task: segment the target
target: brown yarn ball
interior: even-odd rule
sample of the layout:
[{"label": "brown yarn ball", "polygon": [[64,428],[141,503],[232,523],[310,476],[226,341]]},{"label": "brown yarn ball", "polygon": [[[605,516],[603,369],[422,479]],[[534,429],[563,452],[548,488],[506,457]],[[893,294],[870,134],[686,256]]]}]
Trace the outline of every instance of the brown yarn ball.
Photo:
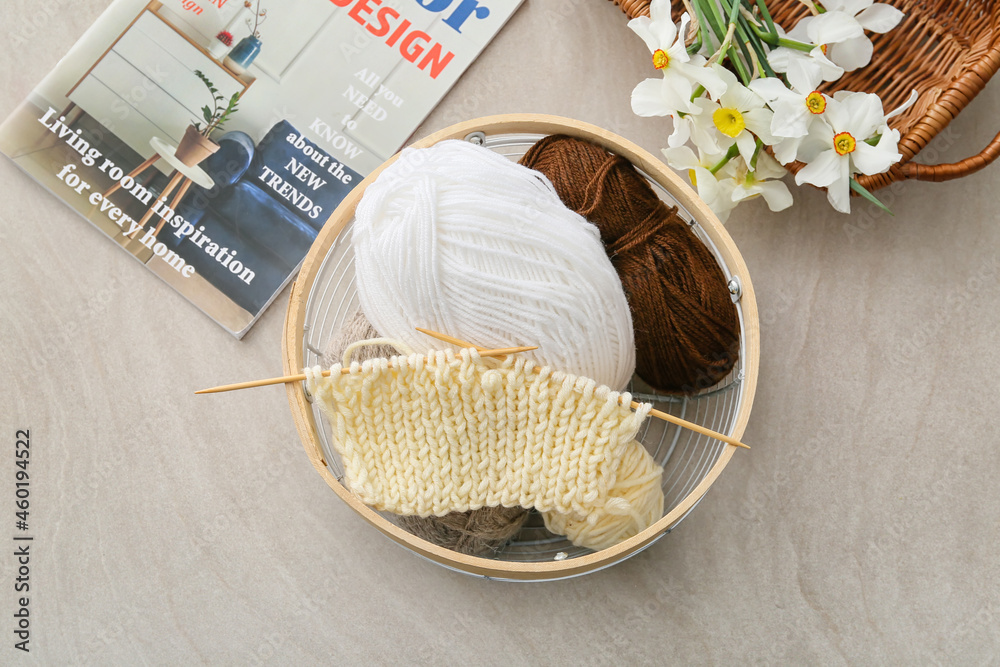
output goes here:
[{"label": "brown yarn ball", "polygon": [[677,208],[667,206],[628,160],[590,142],[563,135],[551,135],[537,142],[519,162],[542,173],[551,181],[564,204],[598,226],[604,246],[621,279],[632,312],[637,358],[636,374],[654,388],[669,392],[693,392],[713,385],[727,375],[739,357],[739,319],[723,273],[714,256],[680,216]]},{"label": "brown yarn ball", "polygon": [[[496,552],[518,533],[530,513],[522,507],[487,507],[476,510],[451,513],[441,517],[399,516],[399,524],[413,534],[434,544],[468,555],[481,555]],[[338,334],[329,342],[320,363],[326,367],[342,362],[344,350],[356,341],[381,337],[361,310],[351,318],[346,320]],[[390,357],[400,353],[393,347],[386,345],[374,345],[355,348],[351,360],[362,362],[369,359]]]},{"label": "brown yarn ball", "polygon": [[401,516],[399,522],[401,526],[416,536],[435,544],[466,555],[483,555],[495,553],[519,533],[530,512],[520,507],[499,507],[487,507],[462,513],[454,512],[441,517],[431,517]]}]

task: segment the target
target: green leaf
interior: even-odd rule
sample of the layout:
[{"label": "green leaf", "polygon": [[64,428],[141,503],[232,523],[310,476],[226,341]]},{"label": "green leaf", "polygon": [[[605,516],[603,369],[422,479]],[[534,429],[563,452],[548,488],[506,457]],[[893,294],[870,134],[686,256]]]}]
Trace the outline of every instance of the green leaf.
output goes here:
[{"label": "green leaf", "polygon": [[852,177],[849,182],[852,190],[864,198],[871,202],[890,215],[894,217],[894,213],[870,192],[859,183],[856,179]]}]

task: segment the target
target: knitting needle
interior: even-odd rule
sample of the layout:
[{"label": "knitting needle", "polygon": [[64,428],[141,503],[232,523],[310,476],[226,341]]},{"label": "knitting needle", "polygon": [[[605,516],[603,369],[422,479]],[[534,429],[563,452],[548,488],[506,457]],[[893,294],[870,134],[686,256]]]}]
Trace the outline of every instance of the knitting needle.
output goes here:
[{"label": "knitting needle", "polygon": [[[481,356],[484,348],[467,342],[449,335],[419,327],[415,327],[416,330],[429,336],[455,345],[464,348],[473,348],[480,352]],[[537,346],[536,346],[531,349],[537,349]]]},{"label": "knitting needle", "polygon": [[[218,393],[264,386],[306,381],[305,373],[297,375],[250,381],[222,386],[196,391],[195,394],[203,394]],[[524,346],[480,351],[480,356],[491,357],[504,357],[508,355],[537,349],[537,346]],[[342,368],[340,372],[344,374],[350,373],[350,368]],[[330,377],[330,370],[321,372],[323,377]]]},{"label": "knitting needle", "polygon": [[[697,424],[655,409],[651,409],[649,414],[676,425],[686,428],[702,435],[716,439],[736,447],[750,449],[750,447],[735,439]],[[417,331],[442,341],[463,347],[477,348],[482,356],[484,351],[480,347],[448,335],[418,327]],[[641,406],[638,402],[633,401],[630,408],[637,409]]]}]

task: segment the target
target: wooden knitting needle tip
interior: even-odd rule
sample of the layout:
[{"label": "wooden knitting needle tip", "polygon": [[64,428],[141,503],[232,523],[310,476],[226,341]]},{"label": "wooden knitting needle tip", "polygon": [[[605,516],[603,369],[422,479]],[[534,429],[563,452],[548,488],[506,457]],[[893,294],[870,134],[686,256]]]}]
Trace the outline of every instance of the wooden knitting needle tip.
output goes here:
[{"label": "wooden knitting needle tip", "polygon": [[[481,353],[485,348],[478,346],[448,335],[419,327],[415,327],[416,330],[433,338],[464,348],[473,348]],[[524,347],[521,351],[528,351],[538,349],[537,346]]]},{"label": "wooden knitting needle tip", "polygon": [[[681,427],[686,428],[702,435],[716,439],[736,447],[750,449],[750,447],[735,439],[697,424],[655,409],[651,409],[649,414]],[[445,334],[417,327],[417,330],[431,337],[462,347],[473,347],[481,351],[481,348],[470,343]],[[634,410],[640,407],[640,403],[632,401],[631,406]]]},{"label": "wooden knitting needle tip", "polygon": [[464,348],[474,348],[481,351],[481,347],[451,336],[420,327],[415,327],[416,330],[433,338]]},{"label": "wooden knitting needle tip", "polygon": [[[306,381],[305,373],[296,375],[250,381],[227,385],[196,391],[195,394],[204,394],[219,393],[264,386]],[[538,349],[535,345],[487,350],[480,350],[480,356],[489,357],[503,357],[508,355]],[[330,377],[330,370],[321,372],[323,377]],[[344,374],[350,373],[350,369],[342,368],[340,372]]]},{"label": "wooden knitting needle tip", "polygon": [[[737,440],[725,435],[697,424],[655,409],[651,409],[649,414],[661,419],[703,435],[719,440],[733,446],[740,448],[750,449],[749,446]],[[639,407],[639,403],[633,401],[631,405],[634,409]]]}]

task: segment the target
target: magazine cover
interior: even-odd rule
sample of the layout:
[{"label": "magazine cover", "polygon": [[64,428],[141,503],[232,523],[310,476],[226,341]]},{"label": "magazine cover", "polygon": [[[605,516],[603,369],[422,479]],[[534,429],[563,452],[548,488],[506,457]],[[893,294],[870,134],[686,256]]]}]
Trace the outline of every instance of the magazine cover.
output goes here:
[{"label": "magazine cover", "polygon": [[398,149],[519,6],[519,0],[116,0],[20,107],[0,127],[0,151],[231,333],[241,338],[296,271],[319,230],[349,190]]}]

